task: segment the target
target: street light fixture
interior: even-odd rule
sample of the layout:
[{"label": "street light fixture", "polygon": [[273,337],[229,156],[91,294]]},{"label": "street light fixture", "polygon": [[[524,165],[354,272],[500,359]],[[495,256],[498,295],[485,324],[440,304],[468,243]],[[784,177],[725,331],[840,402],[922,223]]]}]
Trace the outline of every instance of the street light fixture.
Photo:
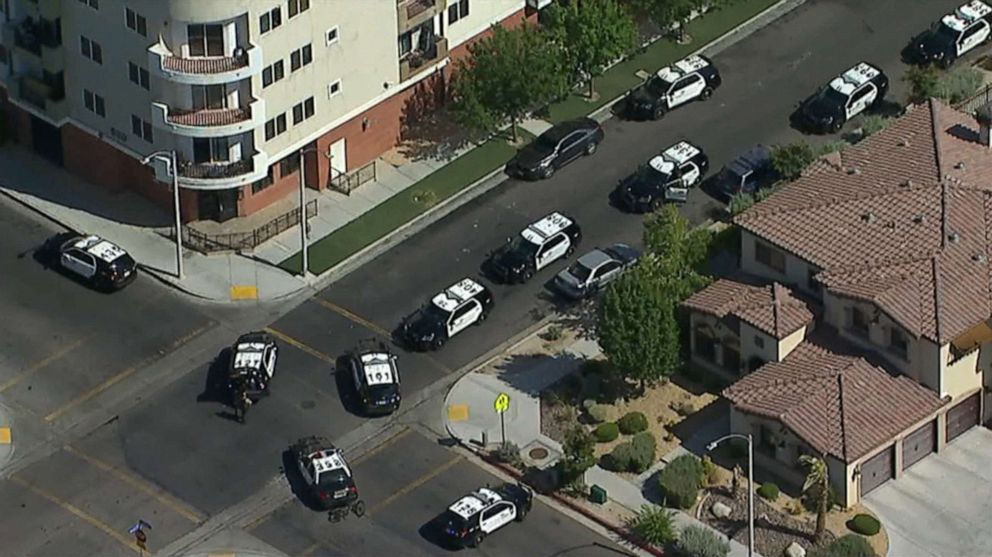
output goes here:
[{"label": "street light fixture", "polygon": [[175,150],[168,151],[162,150],[151,153],[142,159],[142,164],[147,165],[154,159],[164,160],[171,171],[174,202],[174,212],[176,236],[176,274],[178,279],[182,280],[184,276],[182,235],[180,205],[180,200],[177,158]]},{"label": "street light fixture", "polygon": [[746,435],[731,433],[713,441],[706,445],[707,451],[712,451],[721,443],[730,439],[742,439],[746,441],[748,445],[748,556],[753,557],[755,549],[754,534],[754,500],[753,477],[753,439],[751,434]]}]

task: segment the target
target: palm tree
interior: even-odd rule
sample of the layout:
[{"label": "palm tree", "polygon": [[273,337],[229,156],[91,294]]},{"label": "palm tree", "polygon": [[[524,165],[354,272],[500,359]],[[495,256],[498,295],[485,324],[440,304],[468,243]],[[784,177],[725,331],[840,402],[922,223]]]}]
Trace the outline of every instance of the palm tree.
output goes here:
[{"label": "palm tree", "polygon": [[822,459],[808,455],[802,455],[798,460],[807,470],[807,475],[802,490],[803,495],[809,497],[816,509],[816,523],[814,536],[819,540],[826,528],[826,518],[829,502],[829,472],[826,464]]}]

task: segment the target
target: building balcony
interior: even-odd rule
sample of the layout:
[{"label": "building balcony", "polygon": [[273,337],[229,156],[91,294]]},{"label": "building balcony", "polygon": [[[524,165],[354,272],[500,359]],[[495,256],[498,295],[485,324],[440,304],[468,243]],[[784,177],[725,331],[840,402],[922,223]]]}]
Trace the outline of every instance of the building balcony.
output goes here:
[{"label": "building balcony", "polygon": [[44,80],[28,75],[23,75],[18,78],[17,98],[42,112],[56,120],[61,120],[65,115],[66,106],[64,84],[60,83],[48,83]]},{"label": "building balcony", "polygon": [[[179,160],[179,181],[182,188],[197,190],[218,190],[229,189],[249,184],[266,176],[268,172],[268,158],[265,153],[260,152],[247,159],[225,162],[194,163],[189,161]],[[156,179],[167,183],[173,179],[167,165],[162,161],[155,159],[154,166]]]},{"label": "building balcony", "polygon": [[425,50],[416,50],[403,55],[400,59],[400,81],[403,82],[415,76],[428,69],[448,56],[448,42],[447,38],[441,37],[436,37],[435,43],[429,48]]},{"label": "building balcony", "polygon": [[401,34],[416,27],[440,13],[442,13],[446,4],[445,0],[397,0],[398,34]]},{"label": "building balcony", "polygon": [[265,120],[265,104],[263,99],[253,100],[247,107],[239,108],[190,110],[173,108],[163,103],[157,102],[152,103],[152,122],[154,126],[178,135],[190,137],[216,137],[229,136],[251,131],[263,125]]},{"label": "building balcony", "polygon": [[14,47],[19,50],[39,58],[43,57],[43,48],[62,50],[61,30],[55,22],[44,18],[34,19],[29,17],[22,20],[18,23],[7,28],[4,32],[12,31]]},{"label": "building balcony", "polygon": [[175,56],[162,42],[149,46],[149,66],[156,75],[168,81],[182,84],[197,85],[205,85],[229,83],[252,77],[261,72],[263,63],[262,51],[260,47],[251,45],[246,49],[242,49],[233,56],[225,57],[185,57]]}]

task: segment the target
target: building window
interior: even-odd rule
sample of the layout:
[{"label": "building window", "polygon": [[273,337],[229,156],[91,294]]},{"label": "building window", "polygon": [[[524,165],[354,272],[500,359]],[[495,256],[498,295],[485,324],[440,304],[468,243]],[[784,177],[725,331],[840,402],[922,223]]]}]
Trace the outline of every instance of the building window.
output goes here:
[{"label": "building window", "polygon": [[894,327],[889,329],[889,347],[890,351],[904,360],[906,360],[908,356],[908,340],[905,334],[900,330]]},{"label": "building window", "polygon": [[223,109],[228,107],[226,86],[222,84],[216,85],[195,85],[191,86],[192,105],[194,110],[213,109]]},{"label": "building window", "polygon": [[326,43],[328,46],[337,42],[339,37],[339,28],[336,26],[327,30],[325,35]]},{"label": "building window", "polygon": [[281,7],[277,7],[265,13],[260,16],[260,33],[263,34],[275,29],[279,27],[282,23],[281,16]]},{"label": "building window", "polygon": [[284,64],[283,60],[279,60],[263,69],[262,78],[263,88],[268,86],[280,80],[284,77]]},{"label": "building window", "polygon": [[309,0],[288,0],[288,17],[291,18],[309,9],[310,5]]},{"label": "building window", "polygon": [[341,80],[339,79],[327,85],[328,98],[334,97],[340,93],[341,87]]},{"label": "building window", "polygon": [[287,128],[286,117],[285,112],[267,121],[265,125],[265,139],[270,140],[285,132]]},{"label": "building window", "polygon": [[269,166],[268,171],[266,176],[252,183],[251,188],[252,194],[256,194],[266,189],[274,183],[274,171],[273,173],[274,166]]},{"label": "building window", "polygon": [[86,109],[102,117],[106,117],[105,106],[105,99],[101,96],[96,94],[91,91],[84,89],[83,92],[84,105]]},{"label": "building window", "polygon": [[282,177],[290,175],[298,171],[300,167],[299,153],[292,153],[279,162],[280,172],[280,176]]},{"label": "building window", "polygon": [[189,51],[189,56],[224,56],[224,47],[223,26],[215,24],[208,25],[204,24],[191,24],[187,26],[188,35]]},{"label": "building window", "polygon": [[129,72],[129,78],[131,82],[147,90],[150,88],[149,81],[149,72],[145,69],[132,62],[128,62]]},{"label": "building window", "polygon": [[308,119],[314,115],[314,98],[310,97],[304,101],[297,104],[293,107],[293,124],[296,125],[307,119]]},{"label": "building window", "polygon": [[757,261],[765,266],[783,275],[786,269],[785,256],[781,251],[761,241],[756,241],[755,256]]},{"label": "building window", "polygon": [[102,48],[100,44],[84,36],[80,36],[81,52],[83,56],[90,59],[98,64],[102,64]]},{"label": "building window", "polygon": [[217,137],[213,138],[193,138],[193,155],[195,163],[224,163],[230,161],[230,142],[228,137]]},{"label": "building window", "polygon": [[854,332],[867,337],[869,333],[869,319],[865,311],[858,307],[855,306],[851,308],[851,318],[850,329]]},{"label": "building window", "polygon": [[126,26],[137,33],[144,37],[147,37],[147,23],[145,17],[138,14],[129,8],[126,8]]},{"label": "building window", "polygon": [[765,343],[763,338],[755,334],[754,338],[754,342],[755,346],[761,349],[765,348]]},{"label": "building window", "polygon": [[469,15],[469,0],[456,0],[448,8],[448,25],[453,24]]},{"label": "building window", "polygon": [[132,129],[132,133],[149,143],[153,143],[153,135],[151,123],[142,119],[135,115],[132,115],[131,119]]},{"label": "building window", "polygon": [[312,46],[309,44],[292,52],[290,57],[291,59],[291,71],[295,71],[311,63],[313,59],[312,52]]},{"label": "building window", "polygon": [[99,10],[99,0],[79,0],[80,3],[86,5],[95,10]]}]

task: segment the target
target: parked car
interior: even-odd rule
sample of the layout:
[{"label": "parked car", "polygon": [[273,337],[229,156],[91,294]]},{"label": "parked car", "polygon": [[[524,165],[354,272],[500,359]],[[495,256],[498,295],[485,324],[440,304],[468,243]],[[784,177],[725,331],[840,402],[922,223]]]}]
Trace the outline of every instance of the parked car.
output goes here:
[{"label": "parked car", "polygon": [[480,488],[461,498],[448,507],[442,517],[443,535],[454,545],[460,547],[479,547],[486,536],[515,521],[523,521],[533,505],[533,492],[522,484],[513,484],[507,483],[494,488],[486,487]]},{"label": "parked car", "polygon": [[628,93],[625,99],[624,112],[628,117],[636,119],[660,119],[666,112],[695,100],[707,100],[722,83],[722,79],[718,70],[706,56],[692,55],[660,70],[643,84]]},{"label": "parked car", "polygon": [[771,150],[763,145],[756,145],[736,158],[721,169],[714,179],[714,186],[713,191],[726,200],[738,194],[753,194],[760,190],[773,184],[779,177],[772,165],[772,157]]},{"label": "parked car", "polygon": [[598,292],[618,277],[628,268],[637,262],[641,255],[640,251],[626,244],[618,243],[605,248],[597,248],[582,256],[569,267],[556,275],[554,283],[555,289],[563,296],[572,300],[577,300],[586,298]]},{"label": "parked car", "polygon": [[400,329],[400,335],[409,348],[416,350],[438,350],[452,337],[474,324],[482,323],[495,303],[491,290],[470,278],[465,278],[436,295],[426,304],[404,320]]},{"label": "parked car", "polygon": [[800,125],[810,131],[818,133],[838,132],[846,122],[865,111],[876,106],[883,100],[889,85],[888,77],[878,68],[866,62],[860,62],[829,82],[829,84],[804,101],[799,108]]},{"label": "parked car", "polygon": [[137,278],[138,271],[136,262],[123,248],[107,240],[95,235],[84,235],[72,233],[64,233],[56,236],[48,240],[42,248],[44,255],[61,269],[81,279],[94,288],[105,290],[120,290],[132,282]]},{"label": "parked car", "polygon": [[507,243],[491,253],[483,265],[483,271],[497,281],[510,284],[527,282],[534,274],[557,260],[571,255],[580,241],[582,234],[581,229],[574,219],[558,212],[554,212],[529,225],[514,238],[508,238]]},{"label": "parked car", "polygon": [[346,355],[347,366],[350,372],[356,394],[364,412],[369,415],[378,414],[389,414],[399,409],[401,402],[399,369],[396,363],[397,357],[391,353],[382,341],[364,341]]},{"label": "parked car", "polygon": [[589,118],[579,118],[557,124],[540,135],[532,142],[518,152],[516,156],[507,163],[506,171],[510,176],[530,180],[550,178],[557,170],[581,156],[594,154],[604,137],[604,133],[601,127],[596,121]]},{"label": "parked car", "polygon": [[686,141],[682,141],[666,149],[621,182],[614,193],[614,202],[622,209],[636,213],[650,212],[658,209],[666,202],[685,203],[689,189],[699,184],[709,167],[709,160],[700,148]]},{"label": "parked car", "polygon": [[932,25],[930,29],[913,38],[904,52],[908,60],[918,65],[935,64],[942,68],[950,67],[955,61],[968,52],[989,41],[992,36],[992,7],[980,0],[973,0],[955,9],[953,13],[947,14]]}]

